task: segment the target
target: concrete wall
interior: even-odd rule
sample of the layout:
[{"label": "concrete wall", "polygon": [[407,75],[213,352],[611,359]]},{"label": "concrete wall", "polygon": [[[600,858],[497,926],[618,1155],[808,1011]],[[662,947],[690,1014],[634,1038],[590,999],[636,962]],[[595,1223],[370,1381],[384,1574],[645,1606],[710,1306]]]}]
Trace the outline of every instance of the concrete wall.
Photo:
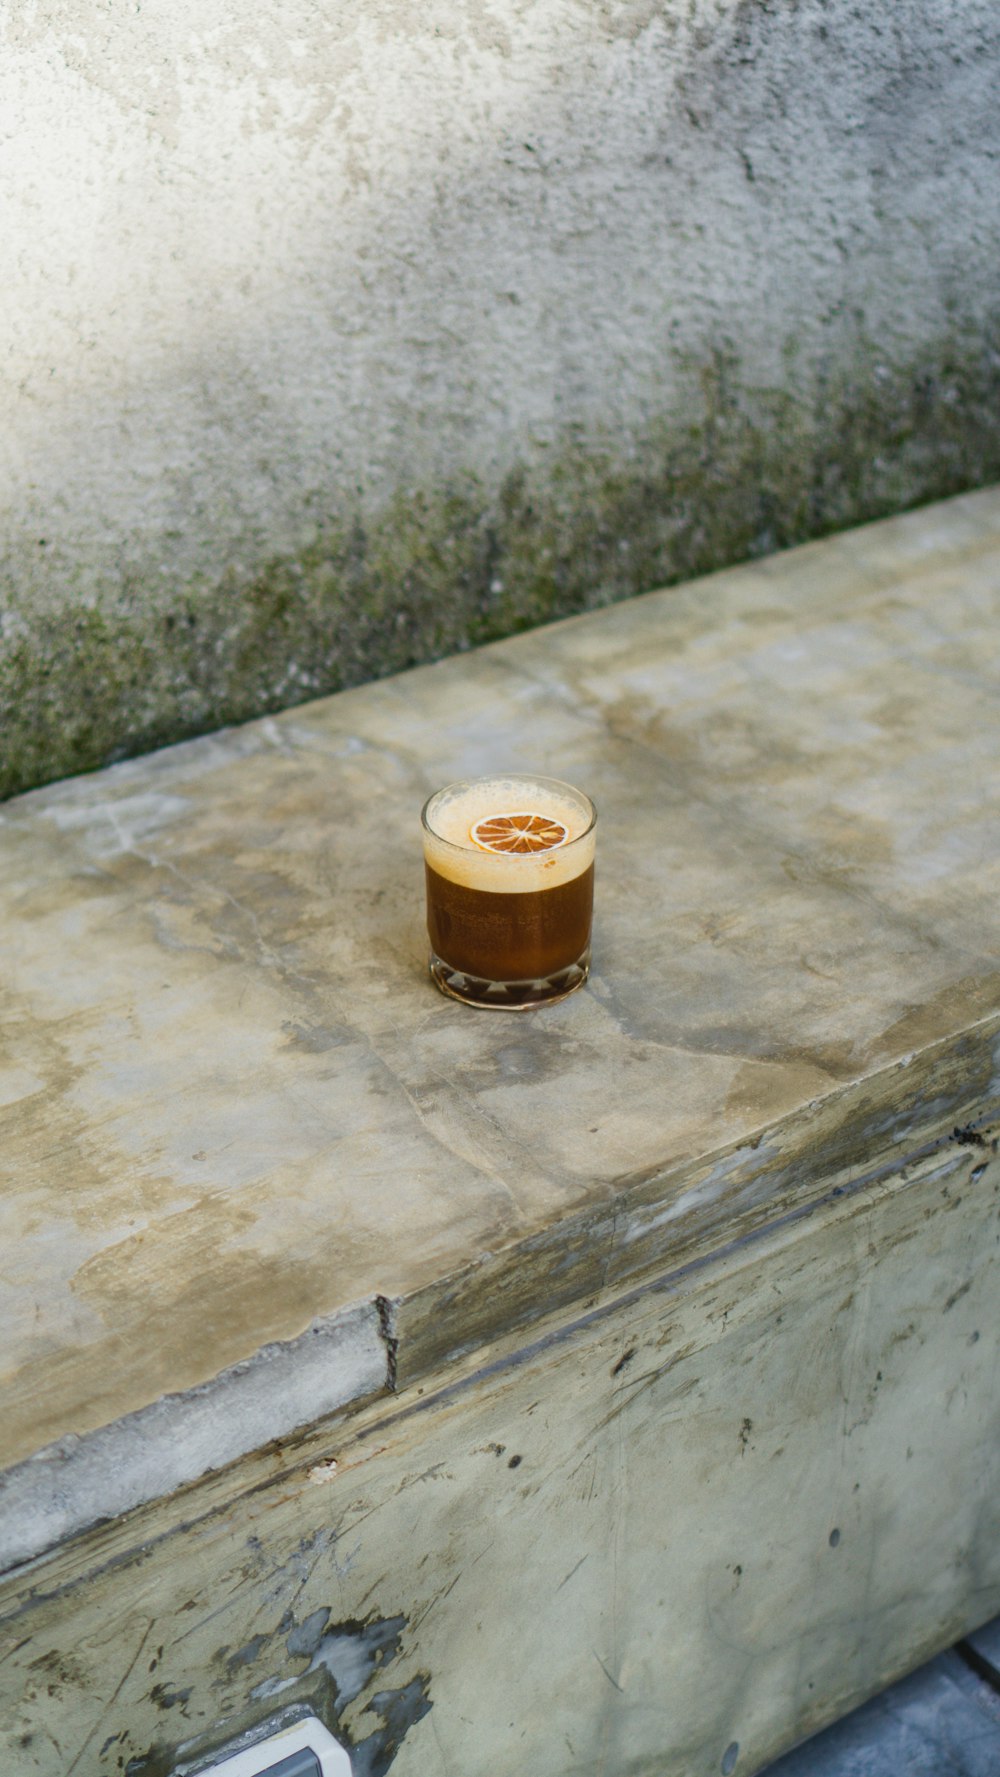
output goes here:
[{"label": "concrete wall", "polygon": [[0,794],[783,543],[1000,475],[1000,106],[1000,16],[986,0],[610,0],[598,8],[567,0],[368,0],[140,0],[25,0],[0,20],[1,428]]}]

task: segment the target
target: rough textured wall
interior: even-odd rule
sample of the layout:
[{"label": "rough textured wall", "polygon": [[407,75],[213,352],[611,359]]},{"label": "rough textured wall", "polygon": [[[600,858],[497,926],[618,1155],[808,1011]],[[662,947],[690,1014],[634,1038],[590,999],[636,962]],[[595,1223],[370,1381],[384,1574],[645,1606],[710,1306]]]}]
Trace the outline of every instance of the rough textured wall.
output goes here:
[{"label": "rough textured wall", "polygon": [[609,0],[598,8],[570,0],[377,0],[156,0],[110,8],[100,0],[26,0],[0,21],[0,315],[2,563],[0,794],[533,623],[1000,475],[1000,106],[1000,17],[988,0]]}]

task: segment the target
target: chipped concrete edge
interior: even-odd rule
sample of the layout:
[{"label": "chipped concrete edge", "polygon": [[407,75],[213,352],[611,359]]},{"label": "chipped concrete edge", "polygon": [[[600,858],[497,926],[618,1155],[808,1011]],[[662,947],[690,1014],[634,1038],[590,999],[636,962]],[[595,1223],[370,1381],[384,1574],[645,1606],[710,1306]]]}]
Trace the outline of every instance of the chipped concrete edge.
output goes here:
[{"label": "chipped concrete edge", "polygon": [[163,1496],[244,1455],[390,1385],[390,1349],[384,1334],[385,1311],[372,1301],[315,1321],[297,1339],[265,1345],[255,1354],[189,1391],[168,1396],[92,1432],[59,1440],[0,1474],[0,1576],[43,1554],[74,1535]]},{"label": "chipped concrete edge", "polygon": [[511,1245],[502,1244],[391,1304],[393,1390],[399,1392],[497,1340],[514,1335],[528,1339],[532,1325],[555,1311],[571,1315],[582,1301],[620,1292],[675,1268],[698,1249],[722,1255],[734,1239],[770,1227],[788,1214],[810,1215],[834,1193],[904,1174],[907,1167],[955,1144],[974,1157],[988,1142],[981,1132],[1000,1118],[1000,1012],[992,1011],[969,1025],[892,1058],[717,1148],[617,1179],[610,1193]]},{"label": "chipped concrete edge", "polygon": [[[388,1395],[502,1337],[519,1338],[525,1358],[536,1348],[539,1308],[522,1300],[538,1286],[537,1262],[550,1265],[553,1241],[594,1243],[593,1208],[506,1250],[481,1255],[474,1265],[406,1298],[381,1294],[318,1320],[293,1340],[271,1343],[203,1384],[168,1396],[91,1432],[59,1440],[0,1474],[0,1579],[101,1523],[153,1502],[373,1395]],[[997,1148],[980,1130],[1000,1116],[1000,1014],[994,1012],[790,1113],[749,1139],[699,1159],[700,1198],[721,1175],[732,1189],[734,1163],[747,1163],[751,1187],[768,1171],[768,1137],[799,1137],[792,1172],[800,1173],[802,1120],[813,1126],[818,1112],[834,1112],[838,1131],[875,1091],[876,1100],[860,1118],[867,1145],[877,1133],[877,1163],[869,1169],[820,1141],[818,1177],[800,1178],[791,1193],[773,1186],[754,1208],[754,1190],[728,1202],[732,1239],[710,1223],[702,1227],[714,1257],[807,1216],[825,1202],[885,1179],[952,1145]],[[599,1278],[571,1267],[566,1289],[547,1306],[573,1320],[571,1306],[595,1290],[609,1299],[583,1317],[598,1316],[706,1262],[676,1228],[690,1168],[670,1166],[641,1181],[620,1181],[618,1204],[598,1211]],[[475,1319],[472,1339],[440,1338],[450,1317],[444,1300],[471,1283],[473,1294],[492,1303],[488,1326]],[[909,1076],[911,1106],[898,1127],[878,1101],[878,1090],[902,1071]],[[660,1208],[649,1222],[651,1202]]]}]

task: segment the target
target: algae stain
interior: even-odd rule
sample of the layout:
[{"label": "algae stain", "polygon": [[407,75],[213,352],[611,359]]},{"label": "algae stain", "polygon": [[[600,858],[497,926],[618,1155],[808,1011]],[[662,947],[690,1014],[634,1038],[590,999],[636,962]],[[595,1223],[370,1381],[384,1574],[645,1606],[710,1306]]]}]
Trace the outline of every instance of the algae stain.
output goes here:
[{"label": "algae stain", "polygon": [[399,490],[378,515],[333,514],[299,553],[265,562],[252,576],[177,588],[169,610],[125,586],[98,607],[20,617],[16,632],[0,650],[0,798],[169,743],[286,707],[544,623],[988,482],[1000,475],[1000,324],[964,338],[960,330],[917,362],[889,369],[874,344],[856,343],[851,367],[820,375],[811,392],[752,389],[734,352],[722,349],[688,371],[697,394],[683,423],[666,416],[627,442],[616,435],[568,445],[542,468],[521,462],[495,488],[466,473],[444,487]]}]

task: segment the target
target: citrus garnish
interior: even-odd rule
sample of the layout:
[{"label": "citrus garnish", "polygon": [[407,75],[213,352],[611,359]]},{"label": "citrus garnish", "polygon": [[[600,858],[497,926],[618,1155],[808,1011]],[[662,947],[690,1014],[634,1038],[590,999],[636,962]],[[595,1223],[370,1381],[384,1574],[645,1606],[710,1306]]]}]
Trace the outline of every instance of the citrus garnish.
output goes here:
[{"label": "citrus garnish", "polygon": [[484,850],[507,854],[534,854],[559,847],[568,839],[568,828],[558,820],[531,812],[513,812],[484,818],[474,824],[469,833],[473,842]]}]

